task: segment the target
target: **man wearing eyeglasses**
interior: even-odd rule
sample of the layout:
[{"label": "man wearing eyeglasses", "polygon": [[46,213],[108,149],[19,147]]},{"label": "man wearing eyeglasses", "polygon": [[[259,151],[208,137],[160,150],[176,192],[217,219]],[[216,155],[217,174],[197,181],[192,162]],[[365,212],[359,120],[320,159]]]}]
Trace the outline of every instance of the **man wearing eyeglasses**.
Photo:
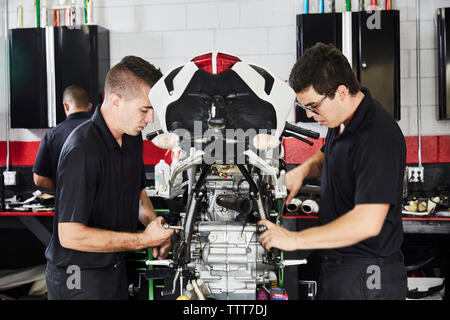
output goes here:
[{"label": "man wearing eyeglasses", "polygon": [[296,92],[297,105],[305,110],[308,117],[312,117],[321,125],[329,128],[324,147],[304,163],[287,173],[286,184],[290,192],[286,200],[287,205],[296,196],[305,178],[321,177],[321,206],[319,214],[320,226],[297,232],[289,231],[266,220],[259,223],[267,226],[268,230],[261,235],[260,240],[266,250],[276,247],[285,251],[319,249],[323,257],[318,288],[318,298],[325,299],[405,299],[407,288],[406,273],[400,248],[403,240],[403,232],[401,219],[403,178],[406,159],[406,149],[404,137],[396,122],[370,94],[369,90],[360,86],[347,60],[339,50],[332,46],[319,43],[309,49],[293,67],[290,77],[290,84]]}]

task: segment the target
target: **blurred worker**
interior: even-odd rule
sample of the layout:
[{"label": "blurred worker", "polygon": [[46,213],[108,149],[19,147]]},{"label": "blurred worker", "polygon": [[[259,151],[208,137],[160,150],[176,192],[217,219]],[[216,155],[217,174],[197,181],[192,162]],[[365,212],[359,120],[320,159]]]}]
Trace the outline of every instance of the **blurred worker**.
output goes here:
[{"label": "blurred worker", "polygon": [[[150,247],[159,247],[155,255],[161,258],[166,256],[171,245],[170,240],[173,231],[162,227],[164,220],[157,217],[146,195],[143,204],[148,209],[139,211],[139,199],[145,195],[145,179],[144,171],[142,131],[148,123],[154,121],[153,109],[148,97],[150,89],[162,76],[161,72],[148,62],[138,57],[127,56],[109,71],[105,81],[105,99],[102,105],[97,108],[92,118],[76,128],[68,138],[62,149],[58,165],[54,230],[51,241],[46,251],[47,264],[46,277],[49,299],[128,299],[128,285],[124,259],[126,251],[144,249]],[[146,227],[142,233],[136,233],[138,218]]]},{"label": "blurred worker", "polygon": [[61,150],[67,138],[76,127],[87,120],[91,117],[90,111],[92,107],[87,93],[82,87],[75,85],[71,85],[66,88],[63,94],[63,104],[65,112],[67,118],[56,127],[49,130],[44,136],[41,141],[33,169],[33,173],[34,183],[38,186],[52,191],[55,190],[55,183],[56,171]]},{"label": "blurred worker", "polygon": [[305,52],[291,71],[290,84],[296,93],[298,106],[304,109],[308,117],[313,117],[320,125],[329,127],[324,147],[304,163],[287,173],[286,185],[290,193],[286,200],[287,205],[298,192],[305,178],[321,177],[321,207],[319,213],[320,226],[297,232],[292,232],[266,221],[259,222],[269,228],[259,239],[266,250],[275,247],[286,251],[320,249],[323,256],[317,296],[322,299],[405,299],[407,290],[407,280],[401,247],[403,239],[402,219],[402,192],[406,153],[404,137],[397,123],[370,94],[369,90],[360,86],[345,56],[335,47],[319,43]]}]

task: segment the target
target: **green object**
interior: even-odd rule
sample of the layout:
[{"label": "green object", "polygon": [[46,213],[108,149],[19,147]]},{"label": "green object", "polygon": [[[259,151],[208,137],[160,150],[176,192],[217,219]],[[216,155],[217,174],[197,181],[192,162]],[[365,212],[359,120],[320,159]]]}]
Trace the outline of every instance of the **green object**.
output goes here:
[{"label": "green object", "polygon": [[[284,200],[278,200],[278,210],[280,218],[280,225],[283,226],[283,225],[284,219],[283,221],[284,213],[283,215],[284,207]],[[279,271],[278,287],[279,286],[280,288],[284,288],[285,284],[284,275],[284,268]],[[284,259],[284,251],[281,251],[281,255],[280,256],[282,262]]]},{"label": "green object", "polygon": [[145,264],[146,259],[131,259],[128,261],[139,262],[144,262]]},{"label": "green object", "polygon": [[36,22],[36,28],[40,28],[40,0],[35,0],[35,6]]},{"label": "green object", "polygon": [[[280,270],[279,274],[279,278],[278,285],[280,288],[284,288],[285,284],[284,277],[284,268]],[[281,251],[281,261],[285,260],[284,259],[284,253],[285,252]]]},{"label": "green object", "polygon": [[[149,289],[149,300],[154,300],[154,284],[152,279],[150,279],[148,283]],[[148,248],[148,260],[153,260],[152,252],[152,248]],[[153,268],[153,266],[149,265],[148,268],[148,270],[152,270]]]},{"label": "green object", "polygon": [[351,11],[352,6],[351,5],[351,0],[346,0],[346,11]]}]

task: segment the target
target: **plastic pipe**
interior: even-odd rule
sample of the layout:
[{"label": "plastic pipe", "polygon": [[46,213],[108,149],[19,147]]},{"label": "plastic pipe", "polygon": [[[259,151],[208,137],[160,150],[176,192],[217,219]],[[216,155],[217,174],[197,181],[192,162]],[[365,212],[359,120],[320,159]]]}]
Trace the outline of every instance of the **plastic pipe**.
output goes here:
[{"label": "plastic pipe", "polygon": [[422,168],[422,152],[421,137],[422,133],[421,126],[421,87],[420,70],[421,66],[420,57],[420,42],[421,44],[420,37],[420,5],[419,0],[416,0],[416,69],[417,91],[417,115],[418,137],[418,166]]},{"label": "plastic pipe", "polygon": [[35,26],[36,28],[40,28],[40,12],[41,14],[40,7],[40,0],[35,0]]}]

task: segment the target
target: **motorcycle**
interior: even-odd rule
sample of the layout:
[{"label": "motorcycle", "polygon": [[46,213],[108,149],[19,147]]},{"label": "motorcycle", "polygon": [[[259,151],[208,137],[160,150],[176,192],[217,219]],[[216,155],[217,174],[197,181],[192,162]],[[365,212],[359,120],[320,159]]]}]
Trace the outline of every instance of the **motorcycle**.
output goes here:
[{"label": "motorcycle", "polygon": [[266,230],[256,225],[259,220],[268,219],[278,223],[283,213],[282,199],[286,197],[284,153],[282,141],[283,137],[293,137],[312,145],[304,136],[318,140],[319,134],[285,122],[296,99],[295,92],[284,82],[262,67],[246,63],[237,57],[219,52],[212,52],[197,57],[185,64],[172,69],[152,87],[149,97],[162,129],[146,136],[159,147],[172,150],[172,160],[170,164],[162,160],[155,168],[155,195],[176,203],[171,209],[171,214],[180,218],[178,224],[164,225],[177,230],[173,236],[172,258],[164,260],[148,260],[146,264],[160,267],[147,271],[145,278],[165,278],[165,294],[173,294],[179,281],[180,293],[192,299],[215,299],[256,300],[259,288],[270,288],[271,283],[276,283],[278,271],[286,266],[306,263],[306,260],[282,260],[280,250],[265,251],[259,242],[259,235]]}]

